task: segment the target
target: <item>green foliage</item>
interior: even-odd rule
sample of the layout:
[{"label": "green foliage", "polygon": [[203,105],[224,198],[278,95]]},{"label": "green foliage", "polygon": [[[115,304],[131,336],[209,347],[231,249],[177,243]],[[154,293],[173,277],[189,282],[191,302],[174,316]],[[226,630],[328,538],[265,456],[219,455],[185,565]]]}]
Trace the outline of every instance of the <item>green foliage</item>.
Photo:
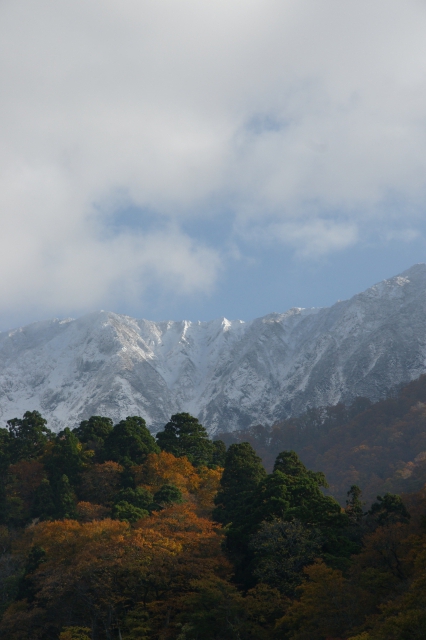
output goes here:
[{"label": "green foliage", "polygon": [[404,523],[409,521],[410,515],[402,501],[401,497],[394,494],[387,493],[382,497],[377,495],[377,502],[373,504],[368,514],[380,526],[392,524],[399,522]]},{"label": "green foliage", "polygon": [[55,518],[66,519],[77,519],[76,500],[74,492],[67,476],[64,473],[57,483],[55,501],[56,505],[55,514]]},{"label": "green foliage", "polygon": [[345,511],[348,517],[351,524],[359,524],[361,521],[364,514],[363,509],[364,504],[361,499],[362,492],[360,488],[356,485],[352,485],[347,493],[346,507]]},{"label": "green foliage", "polygon": [[123,640],[148,640],[152,637],[150,634],[151,626],[149,623],[149,614],[143,604],[138,604],[128,612],[124,620],[123,627],[124,631]]},{"label": "green foliage", "polygon": [[153,498],[155,504],[162,507],[168,504],[177,503],[183,503],[182,493],[179,488],[174,485],[170,483],[166,483],[155,493]]},{"label": "green foliage", "polygon": [[160,450],[153,437],[148,430],[144,419],[137,416],[133,416],[119,422],[108,435],[105,441],[105,459],[115,461],[126,466],[134,464],[142,464],[149,453],[158,453]]},{"label": "green foliage", "polygon": [[13,441],[11,434],[9,430],[10,429],[0,428],[0,472],[3,473],[11,462],[11,445]]},{"label": "green foliage", "polygon": [[34,600],[36,590],[33,578],[34,573],[42,563],[46,561],[46,552],[41,546],[33,546],[30,550],[20,583],[18,588],[17,599],[20,600],[25,599],[31,602]]},{"label": "green foliage", "polygon": [[[9,528],[0,527],[0,635],[15,640],[58,638],[62,640],[102,640],[121,636],[125,640],[167,640],[323,640],[337,638],[376,640],[418,639],[425,637],[426,550],[426,487],[417,496],[400,496],[386,492],[364,514],[360,488],[351,481],[344,510],[326,493],[325,474],[311,471],[294,450],[280,452],[269,475],[249,442],[232,443],[227,452],[223,441],[211,442],[201,424],[189,414],[176,414],[158,438],[167,454],[147,456],[161,451],[140,417],[127,418],[113,428],[110,419],[94,416],[72,431],[68,429],[53,437],[40,414],[27,412],[22,420],[9,421],[10,430],[0,429],[0,515]],[[299,421],[312,433],[326,425],[332,438],[349,409],[339,406],[335,410],[311,411]],[[371,416],[374,407],[359,403],[352,416],[357,425]],[[204,468],[223,465],[224,471],[215,500],[214,519],[225,526],[219,528],[208,516],[221,471]],[[258,425],[251,431],[259,443],[267,432]],[[426,411],[416,404],[412,419],[417,423]],[[202,468],[195,470],[187,460],[175,460],[172,455],[187,456]]]},{"label": "green foliage", "polygon": [[197,419],[188,413],[179,413],[172,416],[170,421],[165,426],[163,431],[157,433],[156,438],[161,450],[171,453],[176,457],[186,456],[194,466],[198,466],[202,465],[207,466],[213,463],[213,455],[220,459],[222,445],[215,445],[209,440],[207,432]]},{"label": "green foliage", "polygon": [[138,487],[134,489],[128,487],[123,489],[118,492],[116,496],[115,503],[125,502],[134,506],[140,509],[148,511],[151,507],[153,502],[153,494],[146,489],[142,487]]},{"label": "green foliage", "polygon": [[222,467],[224,466],[226,457],[226,447],[225,443],[221,440],[213,440],[212,445],[212,451],[211,462],[213,466]]},{"label": "green foliage", "polygon": [[254,574],[261,582],[278,589],[281,593],[294,596],[296,587],[300,585],[304,576],[302,572],[303,568],[314,561],[321,553],[323,538],[318,530],[308,528],[299,521],[288,522],[282,519],[275,518],[271,521],[262,523],[257,533],[250,538],[250,547],[254,554]]},{"label": "green foliage", "polygon": [[44,456],[44,464],[49,476],[50,480],[54,484],[65,474],[73,486],[77,486],[79,482],[79,476],[81,472],[90,458],[83,448],[76,435],[68,428],[66,428],[56,436],[52,449]]},{"label": "green foliage", "polygon": [[142,509],[126,501],[120,501],[114,505],[113,510],[113,517],[116,519],[133,523],[145,517],[150,516],[148,510]]},{"label": "green foliage", "polygon": [[220,484],[220,489],[215,499],[216,507],[212,516],[219,522],[224,524],[235,523],[244,518],[246,507],[252,499],[259,484],[266,476],[261,460],[256,454],[252,446],[248,443],[230,445],[226,455],[224,469]]},{"label": "green foliage", "polygon": [[177,640],[235,640],[239,640],[244,626],[244,602],[242,596],[235,587],[224,580],[218,578],[208,580],[202,579],[192,582],[193,593],[185,600],[190,609],[191,613],[185,616],[188,621],[183,626]]},{"label": "green foliage", "polygon": [[86,444],[89,448],[94,450],[96,455],[96,461],[102,461],[104,454],[104,447],[105,441],[112,431],[113,429],[113,423],[111,419],[103,416],[92,416],[87,420],[82,421],[78,427],[72,430],[79,440],[82,443]]},{"label": "green foliage", "polygon": [[24,415],[22,419],[15,418],[6,422],[9,428],[10,436],[9,448],[10,454],[10,459],[12,463],[22,459],[30,460],[39,458],[42,455],[46,445],[53,436],[52,432],[46,427],[47,421],[42,417],[38,411],[27,411]]}]

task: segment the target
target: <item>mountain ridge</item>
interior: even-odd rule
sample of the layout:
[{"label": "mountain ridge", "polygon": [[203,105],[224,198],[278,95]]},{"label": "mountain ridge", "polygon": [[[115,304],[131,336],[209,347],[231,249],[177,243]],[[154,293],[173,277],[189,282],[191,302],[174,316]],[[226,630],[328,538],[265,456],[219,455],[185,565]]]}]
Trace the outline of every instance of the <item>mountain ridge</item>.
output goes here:
[{"label": "mountain ridge", "polygon": [[163,426],[173,412],[187,411],[199,417],[211,433],[240,429],[259,422],[270,424],[312,406],[349,402],[358,394],[377,400],[396,384],[414,379],[426,371],[426,264],[418,264],[394,277],[379,283],[345,301],[340,301],[329,307],[306,309],[295,307],[283,313],[274,313],[246,322],[221,318],[207,322],[173,321],[158,322],[102,311],[80,317],[42,321],[0,334],[0,417],[5,420],[21,415],[24,411],[37,409],[48,419],[50,428],[58,429],[75,424],[92,414],[108,415],[116,421],[128,415],[142,415],[153,430]]}]

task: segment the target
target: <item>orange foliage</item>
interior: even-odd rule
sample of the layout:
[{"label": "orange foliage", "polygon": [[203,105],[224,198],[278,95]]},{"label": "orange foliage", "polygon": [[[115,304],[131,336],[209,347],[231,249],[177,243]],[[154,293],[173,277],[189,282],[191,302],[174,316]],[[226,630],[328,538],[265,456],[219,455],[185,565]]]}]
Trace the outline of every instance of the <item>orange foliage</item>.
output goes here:
[{"label": "orange foliage", "polygon": [[299,600],[293,600],[286,614],[278,623],[277,627],[293,631],[289,636],[293,640],[322,640],[326,638],[338,640],[349,629],[354,628],[362,622],[365,609],[366,595],[356,588],[343,576],[341,571],[329,567],[322,561],[318,561],[304,570],[309,579],[299,589],[301,596]]},{"label": "orange foliage", "polygon": [[77,512],[80,522],[89,522],[95,520],[100,520],[105,518],[110,515],[110,510],[105,506],[88,502],[81,501],[77,503]]},{"label": "orange foliage", "polygon": [[163,451],[158,454],[153,453],[149,454],[144,464],[135,468],[135,480],[137,485],[149,485],[149,487],[156,491],[165,483],[171,483],[175,485],[182,491],[192,492],[197,489],[200,483],[200,479],[195,469],[186,457],[177,458],[170,453]]},{"label": "orange foliage", "polygon": [[28,534],[31,538],[30,544],[42,547],[46,552],[46,561],[41,564],[33,576],[38,588],[37,597],[50,610],[61,611],[57,615],[58,625],[63,624],[69,611],[80,611],[81,619],[87,622],[113,626],[129,605],[141,603],[150,610],[154,620],[162,619],[165,601],[169,611],[183,594],[190,589],[190,581],[217,572],[228,575],[230,569],[221,552],[222,536],[218,527],[208,519],[197,516],[189,503],[172,506],[140,521],[135,528],[127,523],[109,519],[84,523],[68,520],[38,523]]},{"label": "orange foliage", "polygon": [[201,514],[207,514],[213,510],[214,506],[214,499],[219,488],[220,481],[223,471],[221,468],[216,469],[212,469],[205,467],[198,468],[198,473],[200,480],[197,488],[195,494],[197,505]]}]

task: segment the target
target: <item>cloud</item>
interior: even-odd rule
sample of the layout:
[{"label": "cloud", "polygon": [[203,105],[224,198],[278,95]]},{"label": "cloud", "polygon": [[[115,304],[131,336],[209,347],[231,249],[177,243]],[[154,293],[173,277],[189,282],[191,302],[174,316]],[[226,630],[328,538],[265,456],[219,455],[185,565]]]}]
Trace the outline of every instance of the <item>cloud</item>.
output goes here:
[{"label": "cloud", "polygon": [[[227,258],[220,243],[204,241],[184,231],[187,221],[213,219],[220,207],[233,218],[233,233],[222,242],[238,247],[239,240],[277,242],[308,258],[347,247],[381,227],[390,238],[403,223],[414,239],[425,205],[426,81],[424,73],[426,8],[423,2],[387,0],[346,2],[335,0],[253,0],[207,3],[165,0],[75,0],[70,4],[45,0],[4,0],[0,7],[0,81],[3,88],[0,109],[0,209],[1,213],[0,268],[3,275],[0,290],[4,315],[17,309],[36,309],[38,313],[59,313],[117,304],[123,297],[142,298],[148,285],[183,296],[212,290]],[[142,218],[132,225],[111,225],[111,219],[123,209],[122,196]],[[149,210],[159,224],[146,225],[142,212]]]}]

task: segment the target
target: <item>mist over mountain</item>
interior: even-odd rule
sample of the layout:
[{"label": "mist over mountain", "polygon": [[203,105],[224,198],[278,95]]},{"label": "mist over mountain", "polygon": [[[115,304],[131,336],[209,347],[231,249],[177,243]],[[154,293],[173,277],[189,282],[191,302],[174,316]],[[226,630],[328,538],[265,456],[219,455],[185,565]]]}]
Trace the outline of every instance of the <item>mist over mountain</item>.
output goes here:
[{"label": "mist over mountain", "polygon": [[328,308],[292,309],[282,314],[274,313],[248,322],[219,319],[208,322],[171,321],[155,322],[102,311],[74,319],[43,321],[0,334],[0,414],[3,421],[22,414],[27,410],[39,410],[54,430],[73,425],[91,415],[106,415],[117,421],[128,415],[142,415],[153,430],[163,426],[174,412],[186,411],[198,417],[212,434],[244,428],[256,423],[268,424],[303,411],[308,407],[347,402],[360,395],[379,400],[390,387],[416,378],[426,371],[426,264],[418,264],[395,277],[383,281],[346,301],[340,301]]}]

